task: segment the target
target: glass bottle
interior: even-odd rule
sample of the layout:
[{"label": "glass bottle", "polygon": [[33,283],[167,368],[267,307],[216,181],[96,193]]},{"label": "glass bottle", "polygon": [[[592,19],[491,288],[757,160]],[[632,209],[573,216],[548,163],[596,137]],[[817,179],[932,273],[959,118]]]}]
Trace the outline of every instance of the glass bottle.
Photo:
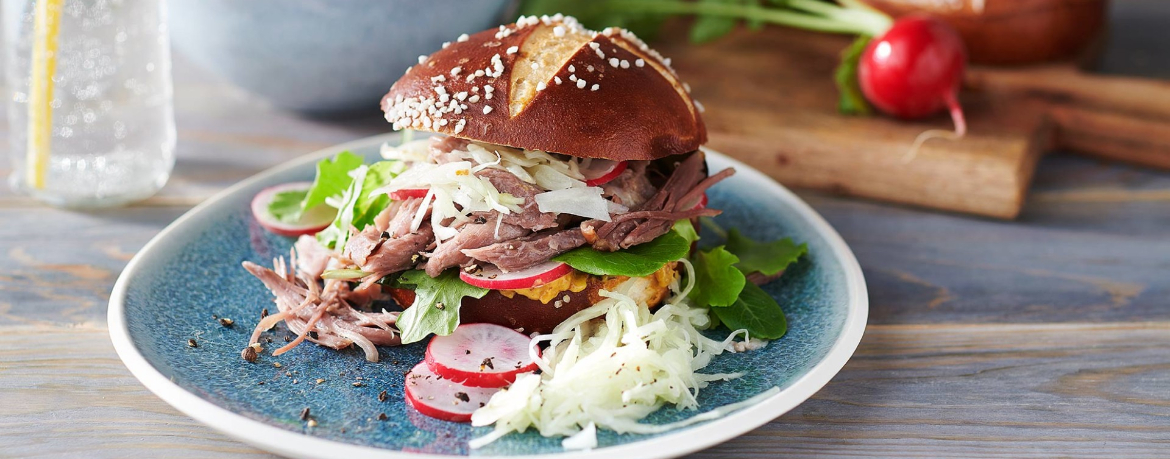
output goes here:
[{"label": "glass bottle", "polygon": [[[160,0],[2,0],[6,79],[11,174],[10,185],[16,190],[53,205],[68,207],[103,207],[120,205],[147,198],[160,189],[168,179],[174,163],[175,135],[169,42],[165,19],[165,4]],[[55,38],[55,51],[47,41]]]}]

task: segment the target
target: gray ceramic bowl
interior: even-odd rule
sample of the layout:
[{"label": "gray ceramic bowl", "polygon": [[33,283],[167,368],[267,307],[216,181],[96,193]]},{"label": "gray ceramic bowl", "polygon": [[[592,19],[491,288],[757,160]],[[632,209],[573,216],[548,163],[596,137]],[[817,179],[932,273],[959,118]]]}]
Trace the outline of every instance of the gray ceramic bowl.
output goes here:
[{"label": "gray ceramic bowl", "polygon": [[197,65],[239,87],[280,107],[304,113],[322,114],[375,109],[381,97],[409,66],[416,63],[419,55],[430,54],[462,33],[475,32],[500,24],[512,1],[508,0],[381,0],[377,1],[291,0],[169,0],[171,35],[175,48]]}]

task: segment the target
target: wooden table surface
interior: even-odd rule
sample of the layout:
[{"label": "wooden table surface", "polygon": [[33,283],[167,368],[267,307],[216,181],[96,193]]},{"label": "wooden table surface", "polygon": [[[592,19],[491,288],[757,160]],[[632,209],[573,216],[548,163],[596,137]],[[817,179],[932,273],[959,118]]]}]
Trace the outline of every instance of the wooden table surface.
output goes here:
[{"label": "wooden table surface", "polygon": [[[703,457],[815,456],[838,457],[1170,457],[1170,174],[1058,155],[1042,160],[1030,199],[1018,221],[1009,222],[923,211],[808,192],[799,193],[837,229],[857,254],[867,278],[872,303],[869,327],[855,356],[826,387],[801,406],[751,433],[695,455]],[[175,68],[179,158],[171,181],[156,198],[125,208],[94,213],[49,209],[5,189],[0,192],[0,457],[67,456],[104,457],[259,457],[268,455],[193,421],[149,393],[119,362],[106,335],[105,310],[112,284],[130,257],[153,235],[192,206],[234,182],[300,154],[388,130],[376,114],[356,120],[310,120],[271,109],[178,60]],[[1104,59],[1107,70],[1169,77],[1169,15],[1160,1],[1122,0],[1115,5],[1114,41]]]}]

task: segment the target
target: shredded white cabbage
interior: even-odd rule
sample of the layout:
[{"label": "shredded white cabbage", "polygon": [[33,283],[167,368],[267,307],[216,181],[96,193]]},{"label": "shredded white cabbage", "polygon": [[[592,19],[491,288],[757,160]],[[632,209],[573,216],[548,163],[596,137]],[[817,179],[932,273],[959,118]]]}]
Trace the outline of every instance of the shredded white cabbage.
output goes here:
[{"label": "shredded white cabbage", "polygon": [[431,216],[431,224],[437,239],[441,241],[453,237],[458,231],[442,222],[454,218],[449,225],[467,220],[472,213],[494,210],[504,214],[519,212],[523,199],[499,191],[487,179],[474,175],[475,164],[469,161],[457,161],[444,164],[425,163],[416,163],[382,187],[371,193],[387,193],[407,189],[428,189],[424,203],[413,220],[411,230],[416,231],[420,226],[428,208],[425,204],[430,204]]},{"label": "shredded white cabbage", "polygon": [[611,221],[610,212],[612,202],[603,197],[603,190],[599,187],[576,187],[549,191],[539,194],[534,197],[540,211],[548,213],[563,213],[607,221]]},{"label": "shredded white cabbage", "polygon": [[[497,190],[490,181],[474,174],[486,168],[499,168],[512,173],[522,180],[546,190],[554,191],[586,189],[580,159],[558,157],[542,151],[524,150],[491,144],[471,143],[463,150],[452,150],[449,155],[462,160],[439,164],[434,163],[430,155],[431,139],[422,139],[397,146],[383,145],[381,153],[384,158],[408,161],[413,164],[410,168],[373,193],[387,193],[407,189],[428,189],[426,200],[432,210],[430,223],[438,241],[446,240],[458,234],[453,225],[466,221],[473,212],[496,210],[504,215],[519,211],[524,199]],[[581,201],[577,206],[555,205],[545,212],[566,213],[607,220],[611,211],[624,209],[613,205],[596,193],[589,192],[588,201]],[[412,231],[417,230],[422,223],[427,208],[425,204],[412,223]],[[576,192],[564,196],[576,196],[582,193]],[[585,208],[585,214],[573,211]]]},{"label": "shredded white cabbage", "polygon": [[[698,372],[710,363],[712,357],[732,349],[733,338],[747,333],[740,329],[721,342],[707,338],[698,331],[710,324],[706,309],[690,307],[685,298],[691,286],[681,287],[677,278],[670,286],[674,296],[652,313],[642,297],[648,290],[648,278],[635,278],[621,284],[612,291],[600,291],[605,299],[567,319],[550,334],[533,337],[531,352],[535,358],[537,344],[546,341],[550,344],[536,361],[542,372],[520,376],[510,387],[495,394],[488,404],[473,414],[472,423],[476,426],[495,425],[493,432],[470,442],[473,448],[482,447],[509,433],[535,428],[544,436],[566,436],[564,447],[591,447],[596,441],[588,431],[593,428],[605,428],[621,433],[654,433],[721,416],[743,405],[727,406],[664,426],[637,422],[669,402],[682,409],[696,409],[699,390],[711,381],[737,378],[742,374],[704,374]],[[694,269],[683,260],[689,273]]]},{"label": "shredded white cabbage", "polygon": [[588,450],[597,447],[596,429],[596,425],[591,422],[579,432],[562,440],[562,448],[566,450]]},{"label": "shredded white cabbage", "polygon": [[431,141],[429,138],[406,142],[397,146],[393,146],[388,143],[382,145],[380,152],[384,159],[391,160],[398,160],[410,162],[424,162],[428,161]]}]

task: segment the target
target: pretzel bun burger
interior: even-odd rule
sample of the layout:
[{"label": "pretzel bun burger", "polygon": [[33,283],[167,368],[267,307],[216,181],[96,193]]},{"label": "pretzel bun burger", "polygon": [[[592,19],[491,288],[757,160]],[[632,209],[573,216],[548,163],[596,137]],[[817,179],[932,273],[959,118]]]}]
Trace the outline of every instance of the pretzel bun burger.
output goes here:
[{"label": "pretzel bun burger", "polygon": [[[697,150],[707,139],[700,109],[666,59],[625,29],[610,28],[597,32],[584,29],[572,16],[521,17],[516,23],[458,38],[409,69],[382,100],[382,108],[395,129],[437,133],[425,145],[392,149],[385,156],[440,168],[459,161],[471,166],[467,172],[517,201],[511,208],[467,213],[456,196],[453,206],[445,205],[441,192],[422,193],[422,183],[397,184],[388,191],[412,190],[430,208],[432,228],[417,224],[410,230],[435,234],[416,266],[436,278],[449,269],[458,269],[464,282],[491,290],[480,298],[464,297],[459,308],[462,323],[491,322],[527,332],[546,333],[571,315],[601,300],[600,292],[614,287],[631,276],[588,273],[551,260],[570,250],[587,247],[602,255],[619,253],[650,242],[670,231],[676,220],[719,214],[705,207],[705,190],[732,171],[708,177],[703,154]],[[653,306],[661,302],[678,274],[678,263],[670,262],[645,277],[642,299]],[[394,288],[390,295],[404,307],[415,303],[415,293],[408,288]],[[457,214],[434,215],[437,209],[454,207]],[[416,216],[428,210],[404,203]]]}]

